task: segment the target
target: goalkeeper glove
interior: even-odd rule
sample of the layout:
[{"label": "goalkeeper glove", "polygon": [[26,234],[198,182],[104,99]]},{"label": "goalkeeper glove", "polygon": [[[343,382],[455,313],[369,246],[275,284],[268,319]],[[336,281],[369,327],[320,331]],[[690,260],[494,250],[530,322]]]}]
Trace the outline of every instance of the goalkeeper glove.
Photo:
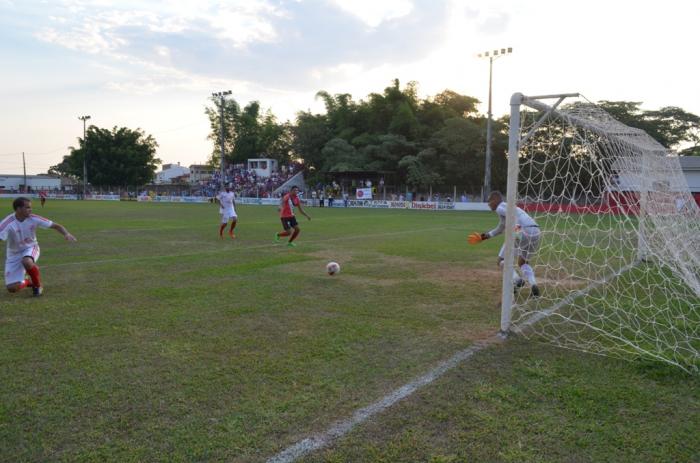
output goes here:
[{"label": "goalkeeper glove", "polygon": [[481,233],[475,232],[471,234],[470,234],[468,238],[468,242],[471,244],[476,244],[484,240],[488,239],[488,235],[484,233]]}]

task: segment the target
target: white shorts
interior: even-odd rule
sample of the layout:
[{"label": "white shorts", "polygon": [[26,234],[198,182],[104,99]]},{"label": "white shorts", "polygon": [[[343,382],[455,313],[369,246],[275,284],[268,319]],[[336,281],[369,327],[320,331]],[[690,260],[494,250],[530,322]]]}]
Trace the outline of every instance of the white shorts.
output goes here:
[{"label": "white shorts", "polygon": [[[520,238],[516,238],[514,245],[515,245],[515,255],[527,261],[536,253],[539,248],[539,246],[541,235],[540,231],[538,227],[525,227]],[[505,243],[501,248],[498,256],[502,259],[504,258],[505,250]]]},{"label": "white shorts", "polygon": [[35,263],[38,261],[40,254],[40,250],[39,245],[27,248],[20,253],[8,254],[6,259],[5,268],[5,282],[6,286],[23,281],[25,276],[25,269],[22,263],[22,259],[25,257],[32,257]]},{"label": "white shorts", "polygon": [[235,208],[228,208],[230,209],[226,209],[220,210],[221,216],[221,221],[222,223],[226,223],[230,220],[237,220],[237,216],[235,210]]}]

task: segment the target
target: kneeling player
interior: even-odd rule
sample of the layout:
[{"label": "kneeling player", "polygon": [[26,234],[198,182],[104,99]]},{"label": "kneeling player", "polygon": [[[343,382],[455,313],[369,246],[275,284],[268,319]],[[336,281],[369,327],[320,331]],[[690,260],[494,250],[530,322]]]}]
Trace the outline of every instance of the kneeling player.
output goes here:
[{"label": "kneeling player", "polygon": [[[17,292],[28,286],[32,287],[34,296],[40,296],[43,292],[39,268],[36,264],[40,255],[40,250],[36,236],[36,228],[51,228],[62,234],[69,241],[76,241],[76,238],[61,225],[43,217],[33,214],[31,199],[20,197],[14,200],[13,205],[14,213],[6,217],[0,224],[0,240],[7,240],[7,248],[5,268],[5,279],[6,287],[9,292]],[[25,273],[29,275],[30,279],[25,279]]]}]

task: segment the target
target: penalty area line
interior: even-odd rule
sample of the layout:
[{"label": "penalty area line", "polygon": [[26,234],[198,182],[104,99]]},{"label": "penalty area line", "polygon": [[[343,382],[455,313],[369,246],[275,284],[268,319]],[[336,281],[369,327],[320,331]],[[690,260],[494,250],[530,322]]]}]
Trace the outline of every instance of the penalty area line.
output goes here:
[{"label": "penalty area line", "polygon": [[478,342],[471,346],[452,355],[449,359],[442,362],[428,372],[412,381],[394,390],[369,406],[359,409],[349,418],[336,422],[324,431],[302,440],[290,446],[276,455],[268,459],[266,463],[290,463],[303,456],[327,446],[335,440],[343,436],[359,425],[389,408],[401,400],[433,382],[455,367],[475,354],[496,342],[503,341],[495,335],[486,340]]}]

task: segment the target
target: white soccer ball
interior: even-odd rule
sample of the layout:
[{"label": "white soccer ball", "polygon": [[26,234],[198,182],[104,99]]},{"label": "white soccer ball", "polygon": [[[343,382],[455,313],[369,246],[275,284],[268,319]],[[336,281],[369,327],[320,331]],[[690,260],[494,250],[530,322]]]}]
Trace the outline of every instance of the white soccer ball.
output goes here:
[{"label": "white soccer ball", "polygon": [[326,267],[327,273],[332,276],[340,272],[340,265],[336,262],[329,262]]}]

